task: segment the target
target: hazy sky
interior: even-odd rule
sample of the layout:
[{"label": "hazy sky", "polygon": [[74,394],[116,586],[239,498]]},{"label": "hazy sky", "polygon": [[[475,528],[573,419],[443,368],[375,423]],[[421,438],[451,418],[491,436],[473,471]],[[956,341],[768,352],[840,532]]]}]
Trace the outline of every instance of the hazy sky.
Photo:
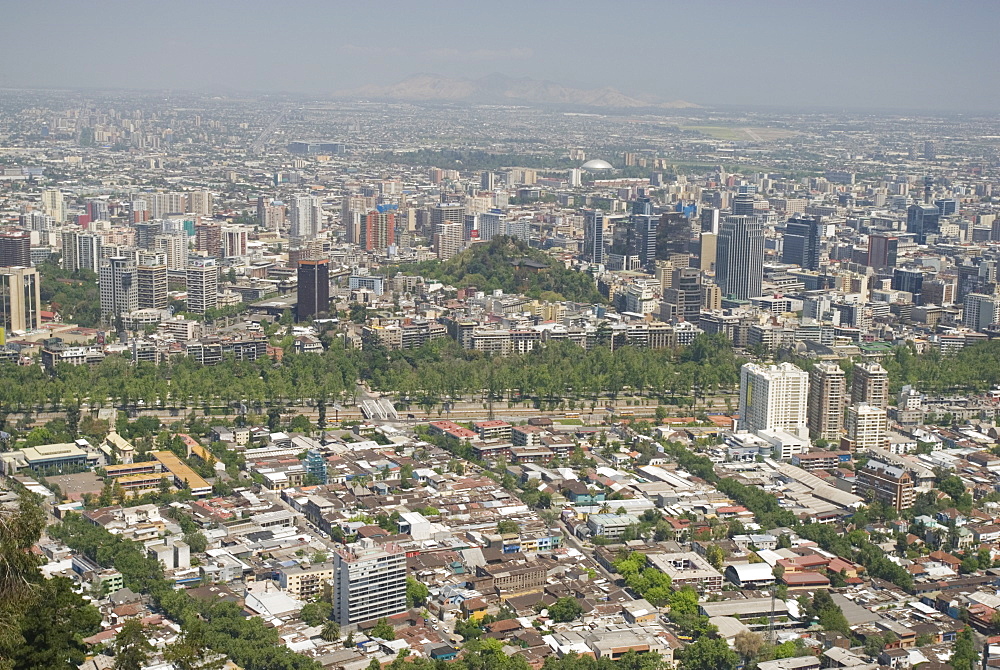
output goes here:
[{"label": "hazy sky", "polygon": [[1000,3],[995,0],[836,0],[576,1],[441,2],[248,0],[0,1],[5,53],[0,60],[0,87],[94,87],[315,92],[319,95],[370,84],[390,84],[419,71],[472,78],[496,72],[589,87],[612,86],[627,94],[645,93],[704,104],[826,106],[860,108],[913,108],[994,111],[1000,103]]}]

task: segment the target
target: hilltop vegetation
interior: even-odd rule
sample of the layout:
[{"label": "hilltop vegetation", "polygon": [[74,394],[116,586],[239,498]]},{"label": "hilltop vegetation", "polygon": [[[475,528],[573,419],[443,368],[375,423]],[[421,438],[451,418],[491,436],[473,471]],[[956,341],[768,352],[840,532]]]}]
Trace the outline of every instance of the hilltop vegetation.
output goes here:
[{"label": "hilltop vegetation", "polygon": [[[559,261],[515,238],[499,236],[486,243],[478,244],[446,261],[434,260],[400,266],[399,272],[409,275],[417,275],[461,288],[472,287],[486,291],[501,289],[506,293],[520,293],[533,298],[552,300],[567,300],[586,303],[603,302],[602,296],[597,292],[594,280],[589,275],[565,268]],[[524,266],[524,259],[546,266],[539,269]]]}]

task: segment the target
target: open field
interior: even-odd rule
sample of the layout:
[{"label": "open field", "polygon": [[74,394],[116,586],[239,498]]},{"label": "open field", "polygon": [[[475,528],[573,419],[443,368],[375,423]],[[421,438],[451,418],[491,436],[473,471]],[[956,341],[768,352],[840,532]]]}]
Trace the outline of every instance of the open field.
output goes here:
[{"label": "open field", "polygon": [[695,131],[717,139],[729,141],[753,141],[757,142],[777,140],[795,136],[800,134],[796,131],[779,128],[752,127],[706,126],[680,126],[683,131]]}]

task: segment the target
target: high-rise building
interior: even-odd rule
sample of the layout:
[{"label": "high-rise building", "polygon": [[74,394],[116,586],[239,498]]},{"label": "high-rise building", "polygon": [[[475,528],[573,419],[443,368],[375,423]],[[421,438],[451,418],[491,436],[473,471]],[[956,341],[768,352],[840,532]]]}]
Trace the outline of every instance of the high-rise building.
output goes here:
[{"label": "high-rise building", "polygon": [[718,234],[720,227],[720,209],[712,207],[706,207],[701,210],[700,217],[701,231],[704,233]]},{"label": "high-rise building", "polygon": [[136,265],[134,259],[122,256],[116,256],[102,260],[99,270],[99,284],[101,311],[104,316],[116,319],[138,308],[138,286],[136,278]]},{"label": "high-rise building", "polygon": [[165,309],[168,304],[168,286],[166,254],[161,252],[159,253],[142,253],[138,255],[136,270],[137,294],[137,303],[139,309],[151,308],[156,309]]},{"label": "high-rise building", "polygon": [[375,209],[364,215],[361,226],[359,244],[364,250],[383,250],[395,244],[396,213],[397,205],[380,205]]},{"label": "high-rise building", "polygon": [[702,299],[701,284],[701,271],[696,268],[684,267],[673,269],[671,287],[663,292],[664,300],[674,306],[674,317],[697,324],[701,308]]},{"label": "high-rise building", "polygon": [[845,372],[838,364],[829,362],[819,362],[809,373],[809,404],[807,414],[811,438],[832,441],[839,441],[847,393]]},{"label": "high-rise building", "polygon": [[965,297],[963,315],[963,323],[968,327],[977,331],[984,331],[990,326],[1000,322],[1000,299],[995,295],[988,294],[970,293]]},{"label": "high-rise building", "polygon": [[187,198],[187,206],[185,211],[204,216],[211,216],[213,213],[213,197],[211,192],[207,190],[195,190],[186,194]]},{"label": "high-rise building", "polygon": [[135,223],[134,227],[136,231],[136,246],[141,249],[150,250],[154,249],[154,241],[155,237],[163,232],[163,222],[160,220],[150,220],[150,221]]},{"label": "high-rise building", "polygon": [[642,266],[650,266],[656,261],[657,233],[658,227],[661,217],[657,215],[647,214],[633,214],[633,223],[637,240],[638,253]]},{"label": "high-rise building", "polygon": [[929,204],[913,204],[908,207],[907,212],[907,217],[906,228],[908,233],[914,233],[916,244],[926,244],[928,234],[938,232],[940,228],[940,211],[936,206]]},{"label": "high-rise building", "polygon": [[756,209],[756,197],[755,199],[756,188],[751,186],[740,186],[738,192],[733,198],[731,206],[731,216],[753,216],[757,214]]},{"label": "high-rise building", "polygon": [[221,235],[221,224],[214,223],[200,223],[195,226],[196,238],[195,243],[197,251],[207,253],[207,255],[214,258],[218,258],[222,252]]},{"label": "high-rise building", "polygon": [[893,290],[904,291],[911,293],[913,297],[914,304],[921,304],[922,298],[922,287],[925,274],[922,269],[914,268],[894,268],[891,285]]},{"label": "high-rise building", "polygon": [[435,232],[433,238],[433,246],[438,259],[441,260],[446,260],[457,254],[462,245],[463,223],[441,223],[435,227]]},{"label": "high-rise building", "polygon": [[847,409],[846,418],[846,424],[847,440],[851,450],[864,451],[873,448],[880,448],[884,446],[885,436],[888,426],[887,413],[885,409],[865,403],[851,404]]},{"label": "high-rise building", "polygon": [[854,364],[852,375],[852,386],[851,400],[852,404],[867,403],[872,406],[885,409],[888,405],[889,389],[888,371],[879,364],[874,362]]},{"label": "high-rise building", "polygon": [[65,222],[65,218],[64,197],[61,191],[57,189],[47,189],[42,192],[41,198],[42,200],[42,209],[45,214],[51,217],[55,223],[61,223]]},{"label": "high-rise building", "polygon": [[801,215],[789,218],[786,224],[786,229],[783,238],[782,262],[797,265],[805,269],[818,270],[820,265],[824,223],[820,217]]},{"label": "high-rise building", "polygon": [[1,267],[0,272],[0,322],[5,334],[39,329],[41,325],[41,308],[38,272],[31,267]]},{"label": "high-rise building", "polygon": [[716,266],[716,280],[724,295],[744,300],[761,295],[763,280],[764,239],[762,222],[758,216],[735,215],[726,217],[717,239]]},{"label": "high-rise building", "polygon": [[915,484],[908,471],[900,466],[873,459],[869,459],[866,464],[857,470],[856,483],[857,493],[868,500],[877,500],[899,511],[912,507],[915,500]]},{"label": "high-rise building", "polygon": [[808,436],[807,407],[809,391],[809,377],[807,373],[790,363],[785,362],[775,365],[763,366],[752,363],[744,364],[741,369],[740,404],[740,428],[753,432],[764,430],[783,430],[805,440]]},{"label": "high-rise building", "polygon": [[101,221],[110,219],[110,211],[107,201],[98,199],[86,200],[86,212],[91,221]]},{"label": "high-rise building", "polygon": [[316,260],[299,260],[297,271],[298,282],[296,310],[298,321],[304,321],[328,313],[330,304],[329,263],[329,259],[320,259]]},{"label": "high-rise building", "polygon": [[605,260],[604,240],[605,236],[605,214],[599,210],[584,210],[584,236],[583,259],[594,264],[603,264]]},{"label": "high-rise building", "polygon": [[291,221],[290,236],[307,240],[313,239],[317,236],[323,225],[322,199],[315,196],[296,196],[291,201],[290,213]]},{"label": "high-rise building", "polygon": [[30,236],[27,232],[11,230],[0,233],[0,267],[31,267]]},{"label": "high-rise building", "polygon": [[204,313],[217,307],[219,273],[219,269],[214,258],[197,258],[189,260],[190,264],[186,269],[187,287],[187,310],[196,313]]},{"label": "high-rise building", "polygon": [[868,260],[867,265],[875,269],[882,269],[895,267],[897,261],[899,238],[888,233],[871,233],[869,236],[869,243]]},{"label": "high-rise building", "polygon": [[371,621],[401,613],[406,610],[406,579],[407,575],[405,551],[397,545],[389,543],[379,546],[369,538],[334,551],[333,619],[342,625]]},{"label": "high-rise building", "polygon": [[228,225],[221,228],[221,239],[222,255],[225,257],[239,257],[246,256],[248,252],[248,231],[246,227],[241,225]]},{"label": "high-rise building", "polygon": [[181,232],[177,233],[165,234],[155,236],[153,247],[154,251],[164,254],[168,270],[175,271],[185,270],[188,264],[188,239],[186,234]]},{"label": "high-rise building", "polygon": [[499,235],[504,234],[505,228],[505,218],[502,210],[491,210],[488,212],[478,215],[478,227],[479,239],[482,241],[488,241]]},{"label": "high-rise building", "polygon": [[496,177],[495,173],[488,171],[483,171],[480,176],[480,188],[484,191],[493,191],[496,187]]},{"label": "high-rise building", "polygon": [[130,210],[132,223],[137,223],[149,220],[152,217],[148,200],[144,198],[133,198],[130,203]]},{"label": "high-rise building", "polygon": [[103,255],[103,238],[99,235],[92,233],[86,233],[76,230],[64,230],[61,235],[62,245],[62,268],[73,273],[80,270],[87,270],[98,273]]}]

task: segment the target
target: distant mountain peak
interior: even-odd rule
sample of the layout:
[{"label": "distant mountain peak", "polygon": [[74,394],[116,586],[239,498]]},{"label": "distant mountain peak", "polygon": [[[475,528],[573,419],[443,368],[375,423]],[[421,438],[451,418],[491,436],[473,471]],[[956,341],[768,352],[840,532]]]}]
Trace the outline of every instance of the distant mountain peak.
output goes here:
[{"label": "distant mountain peak", "polygon": [[431,101],[506,104],[529,104],[613,108],[657,107],[664,108],[695,108],[699,105],[680,100],[668,102],[628,96],[611,87],[592,89],[570,87],[555,82],[524,77],[516,78],[494,72],[477,79],[457,78],[428,73],[417,73],[389,86],[368,85],[352,91],[338,92],[337,97],[363,98],[385,100]]}]

